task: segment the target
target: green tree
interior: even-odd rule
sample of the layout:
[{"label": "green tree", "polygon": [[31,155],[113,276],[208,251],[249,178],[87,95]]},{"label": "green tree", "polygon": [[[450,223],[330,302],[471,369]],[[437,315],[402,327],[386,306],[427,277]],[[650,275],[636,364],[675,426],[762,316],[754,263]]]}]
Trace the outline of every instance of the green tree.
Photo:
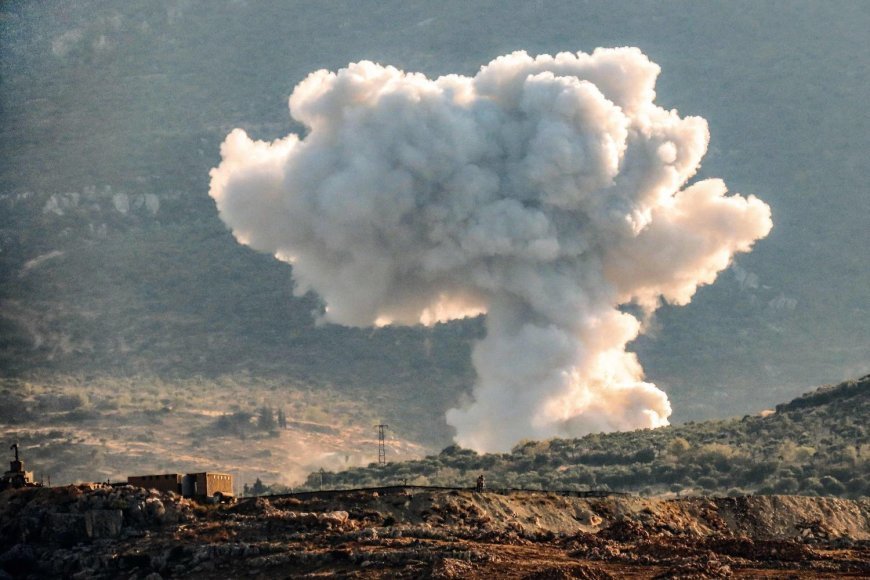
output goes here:
[{"label": "green tree", "polygon": [[249,491],[251,495],[255,496],[259,496],[264,494],[268,491],[268,487],[263,483],[259,477],[255,481],[255,483],[251,487]]},{"label": "green tree", "polygon": [[264,431],[272,431],[276,429],[277,425],[275,418],[273,409],[269,406],[264,406],[260,408],[257,421],[257,428]]},{"label": "green tree", "polygon": [[823,490],[824,490],[825,494],[837,496],[842,495],[846,489],[844,485],[836,478],[829,475],[821,478],[820,483]]}]

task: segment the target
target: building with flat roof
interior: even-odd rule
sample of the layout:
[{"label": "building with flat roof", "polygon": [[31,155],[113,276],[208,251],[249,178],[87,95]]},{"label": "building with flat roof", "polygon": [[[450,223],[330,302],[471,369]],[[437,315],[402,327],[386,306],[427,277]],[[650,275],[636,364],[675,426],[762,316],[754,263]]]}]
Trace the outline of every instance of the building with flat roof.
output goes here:
[{"label": "building with flat roof", "polygon": [[234,497],[233,484],[233,476],[229,474],[210,472],[198,472],[200,473],[182,474],[177,473],[167,474],[128,476],[128,483],[134,486],[166,492],[172,491],[188,498],[211,498],[221,500]]}]

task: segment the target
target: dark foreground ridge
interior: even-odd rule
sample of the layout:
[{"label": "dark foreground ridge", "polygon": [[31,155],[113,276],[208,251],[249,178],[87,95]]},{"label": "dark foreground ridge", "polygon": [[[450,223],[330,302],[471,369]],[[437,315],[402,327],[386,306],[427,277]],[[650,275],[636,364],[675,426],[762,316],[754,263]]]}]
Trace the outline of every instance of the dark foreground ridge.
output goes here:
[{"label": "dark foreground ridge", "polygon": [[446,489],[398,486],[367,490],[321,491],[270,497],[245,498],[232,505],[200,504],[173,494],[126,486],[72,486],[8,490],[0,494],[0,577],[145,578],[313,578],[584,578],[861,577],[870,576],[870,501],[788,496],[662,499],[631,496],[584,497],[539,491]]}]

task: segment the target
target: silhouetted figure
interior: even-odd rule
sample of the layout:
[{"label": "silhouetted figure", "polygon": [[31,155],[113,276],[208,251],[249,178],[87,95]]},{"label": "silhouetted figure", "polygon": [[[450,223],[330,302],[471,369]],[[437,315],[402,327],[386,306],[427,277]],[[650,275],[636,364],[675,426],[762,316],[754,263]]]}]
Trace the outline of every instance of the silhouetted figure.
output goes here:
[{"label": "silhouetted figure", "polygon": [[480,474],[478,478],[477,477],[476,490],[477,492],[481,492],[484,491],[485,487],[485,478],[483,474]]}]

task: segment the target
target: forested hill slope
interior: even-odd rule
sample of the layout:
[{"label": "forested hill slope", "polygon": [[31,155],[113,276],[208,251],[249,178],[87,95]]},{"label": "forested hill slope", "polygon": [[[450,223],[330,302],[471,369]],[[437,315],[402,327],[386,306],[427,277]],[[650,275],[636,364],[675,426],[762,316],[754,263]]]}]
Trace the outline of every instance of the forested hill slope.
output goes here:
[{"label": "forested hill slope", "polygon": [[[605,488],[646,493],[689,492],[720,494],[755,493],[777,493],[855,497],[870,495],[870,428],[866,425],[870,412],[870,374],[860,379],[822,388],[756,416],[694,423],[651,430],[594,435],[581,438],[519,443],[510,453],[481,455],[453,446],[425,459],[328,474],[324,479],[333,487],[353,487],[398,483],[472,486],[478,474],[485,473],[489,486],[553,489]],[[308,479],[309,486],[320,481],[318,473]]]},{"label": "forested hill slope", "polygon": [[848,0],[716,3],[543,0],[504,0],[498,3],[401,1],[353,2],[158,0],[151,2],[92,0],[56,3],[9,0],[0,3],[0,376],[29,378],[32,374],[135,376],[181,381],[194,377],[256,376],[313,388],[333,387],[379,410],[389,425],[419,409],[404,431],[438,448],[451,441],[443,412],[461,403],[474,381],[469,345],[483,333],[480,319],[427,328],[350,329],[315,325],[310,312],[323,306],[315,296],[293,297],[291,267],[238,245],[223,225],[208,194],[209,170],[220,162],[219,146],[231,129],[242,126],[253,138],[271,140],[301,129],[288,115],[287,96],[310,72],[366,59],[433,76],[455,73],[472,75],[493,57],[523,48],[534,54],[634,44],[663,68],[656,90],[660,105],[709,120],[712,141],[699,177],[723,177],[732,191],[757,195],[773,208],[774,231],[685,307],[661,308],[649,333],[632,344],[650,380],[668,392],[676,422],[737,414],[792,398],[809,386],[864,374],[870,350],[867,315],[870,269],[866,268],[868,150],[866,70],[870,16],[867,4]]}]

